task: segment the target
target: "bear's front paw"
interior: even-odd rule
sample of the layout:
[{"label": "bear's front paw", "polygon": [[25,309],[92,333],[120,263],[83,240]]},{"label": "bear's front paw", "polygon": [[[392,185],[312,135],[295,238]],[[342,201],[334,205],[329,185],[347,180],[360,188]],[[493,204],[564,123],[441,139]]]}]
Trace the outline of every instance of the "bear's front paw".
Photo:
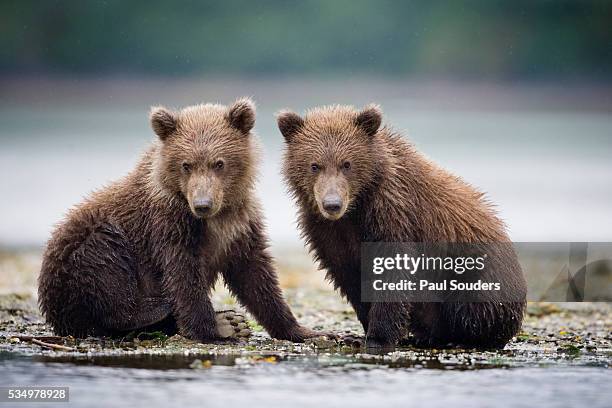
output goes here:
[{"label": "bear's front paw", "polygon": [[307,339],[322,337],[326,337],[330,339],[336,339],[337,335],[331,332],[325,331],[317,331],[306,328],[302,326],[298,326],[296,329],[292,330],[288,336],[287,335],[287,340],[299,343],[303,342]]},{"label": "bear's front paw", "polygon": [[349,332],[340,336],[340,341],[343,345],[355,348],[360,348],[364,345],[365,341],[365,337],[352,333]]},{"label": "bear's front paw", "polygon": [[365,345],[369,352],[384,352],[389,351],[395,348],[395,344],[389,341],[380,338],[367,336],[365,340]]},{"label": "bear's front paw", "polygon": [[232,310],[227,310],[223,311],[217,311],[215,316],[216,320],[217,334],[218,338],[224,340],[236,340],[245,339],[251,336],[251,330],[248,325],[245,316]]}]

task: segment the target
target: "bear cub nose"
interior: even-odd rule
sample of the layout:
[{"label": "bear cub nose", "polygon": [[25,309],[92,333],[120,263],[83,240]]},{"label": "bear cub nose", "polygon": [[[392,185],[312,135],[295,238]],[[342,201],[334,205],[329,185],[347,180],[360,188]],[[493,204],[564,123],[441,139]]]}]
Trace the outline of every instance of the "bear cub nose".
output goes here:
[{"label": "bear cub nose", "polygon": [[204,215],[206,214],[211,210],[212,206],[212,200],[210,199],[206,198],[204,199],[196,199],[194,202],[194,209],[198,215]]},{"label": "bear cub nose", "polygon": [[327,212],[332,213],[337,213],[341,210],[342,206],[342,202],[339,196],[338,195],[334,195],[332,196],[328,196],[324,198],[323,203],[323,207]]}]

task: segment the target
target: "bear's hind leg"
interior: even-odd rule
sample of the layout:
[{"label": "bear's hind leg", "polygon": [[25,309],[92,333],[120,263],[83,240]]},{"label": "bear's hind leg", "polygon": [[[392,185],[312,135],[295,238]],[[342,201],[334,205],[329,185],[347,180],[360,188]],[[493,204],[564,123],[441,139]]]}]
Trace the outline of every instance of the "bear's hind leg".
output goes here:
[{"label": "bear's hind leg", "polygon": [[109,223],[89,223],[90,228],[83,228],[84,219],[68,235],[70,242],[56,242],[44,259],[41,274],[39,292],[41,308],[46,318],[58,334],[82,337],[89,335],[105,335],[120,330],[126,330],[153,323],[155,319],[162,320],[169,312],[161,302],[153,302],[148,310],[139,309],[143,304],[138,298],[136,268],[137,262],[130,244],[122,230]]},{"label": "bear's hind leg", "polygon": [[220,311],[216,311],[215,315],[218,337],[222,339],[236,340],[241,339],[245,339],[251,336],[252,332],[248,325],[247,321],[244,315],[233,310],[224,310]]},{"label": "bear's hind leg", "polygon": [[369,311],[368,324],[368,330],[366,334],[366,346],[372,348],[385,347],[394,347],[397,343],[408,335],[408,330],[411,316],[410,305],[406,303],[394,302],[382,303],[384,302],[372,303]]},{"label": "bear's hind leg", "polygon": [[[472,303],[462,302],[448,302],[446,303],[431,303],[415,315],[416,319],[414,323],[419,325],[421,330],[412,330],[418,345],[439,347],[454,346],[471,347],[484,349],[491,348],[501,349],[520,329],[523,317],[524,303],[476,302]],[[433,307],[438,310],[423,313],[423,311]]]},{"label": "bear's hind leg", "polygon": [[[163,297],[152,297],[140,298],[139,294],[135,292],[136,304],[129,316],[125,316],[118,318],[105,320],[105,328],[115,331],[129,331],[141,329],[161,323],[161,327],[174,327],[173,321],[165,322],[172,312],[172,308],[169,302]],[[176,332],[176,329],[164,329],[163,332]]]}]

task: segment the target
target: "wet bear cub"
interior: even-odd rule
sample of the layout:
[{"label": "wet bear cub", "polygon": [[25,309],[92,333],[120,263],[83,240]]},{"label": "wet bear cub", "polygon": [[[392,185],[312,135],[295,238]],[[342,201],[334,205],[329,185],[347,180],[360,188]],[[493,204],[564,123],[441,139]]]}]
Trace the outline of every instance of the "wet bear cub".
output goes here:
[{"label": "wet bear cub", "polygon": [[289,111],[278,113],[278,126],[286,141],[283,169],[284,177],[299,206],[299,223],[306,241],[321,267],[327,270],[327,276],[352,305],[364,329],[368,346],[392,346],[412,335],[410,341],[423,346],[445,346],[450,344],[474,347],[503,347],[520,329],[525,305],[526,285],[515,255],[506,253],[494,272],[513,289],[512,302],[447,303],[377,303],[362,302],[361,293],[360,248],[362,242],[496,243],[509,241],[502,223],[481,194],[468,184],[429,161],[408,142],[388,127],[381,127],[382,113],[377,106],[371,105],[360,111],[347,106],[334,106],[312,109],[303,117]]},{"label": "wet bear cub", "polygon": [[226,324],[222,327],[209,298],[210,292],[220,274],[231,291],[272,337],[300,342],[317,334],[299,325],[283,298],[267,247],[267,239],[258,202],[253,194],[257,156],[256,139],[251,133],[255,119],[254,105],[249,99],[240,99],[229,107],[212,104],[192,106],[176,112],[161,107],[152,109],[150,118],[152,127],[158,138],[144,154],[134,170],[122,179],[96,192],[69,212],[67,218],[53,233],[45,252],[39,282],[39,301],[42,312],[58,334],[75,336],[104,335],[156,326],[173,329],[194,340],[209,341],[232,335]]}]

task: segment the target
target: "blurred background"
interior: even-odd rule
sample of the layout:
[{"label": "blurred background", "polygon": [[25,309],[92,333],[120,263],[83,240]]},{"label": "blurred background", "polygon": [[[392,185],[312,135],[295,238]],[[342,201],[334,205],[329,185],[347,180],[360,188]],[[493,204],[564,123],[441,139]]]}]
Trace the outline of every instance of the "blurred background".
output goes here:
[{"label": "blurred background", "polygon": [[[422,1],[225,1],[129,2],[113,1],[4,1],[0,5],[0,251],[4,260],[0,287],[18,287],[25,282],[12,272],[16,266],[37,270],[41,250],[54,224],[87,193],[128,172],[153,136],[147,117],[149,106],[160,104],[176,107],[203,102],[228,102],[247,94],[258,103],[256,130],[265,145],[259,192],[266,213],[273,251],[279,261],[286,285],[291,285],[288,271],[313,267],[294,226],[295,210],[279,175],[282,140],[272,114],[287,107],[302,112],[312,105],[338,103],[360,106],[373,101],[382,105],[386,122],[404,134],[434,160],[484,190],[499,209],[514,241],[612,241],[612,2],[595,0],[430,2]],[[13,258],[14,251],[31,256]]]}]

